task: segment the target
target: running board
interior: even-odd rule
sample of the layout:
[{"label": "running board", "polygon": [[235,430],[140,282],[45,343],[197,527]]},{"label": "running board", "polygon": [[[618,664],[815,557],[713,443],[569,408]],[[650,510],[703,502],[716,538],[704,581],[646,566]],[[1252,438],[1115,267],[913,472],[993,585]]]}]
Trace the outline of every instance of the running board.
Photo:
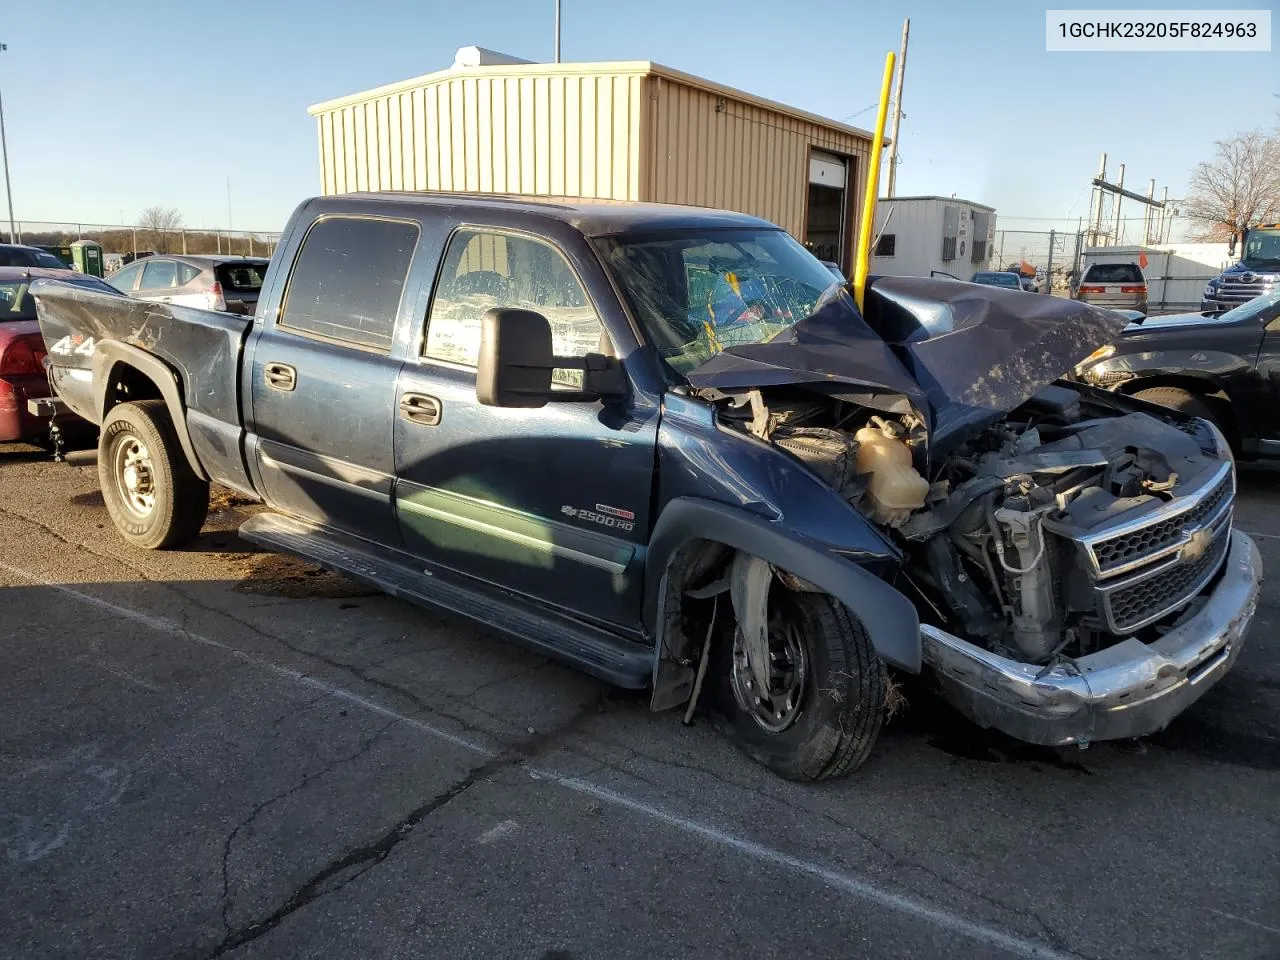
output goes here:
[{"label": "running board", "polygon": [[532,651],[562,661],[616,686],[639,689],[649,685],[653,653],[645,647],[576,619],[547,610],[532,609],[517,597],[507,599],[460,584],[460,576],[445,570],[423,569],[413,557],[385,550],[372,543],[266,511],[252,516],[239,528],[239,536],[269,550],[292,554],[410,602],[460,616],[491,628]]}]

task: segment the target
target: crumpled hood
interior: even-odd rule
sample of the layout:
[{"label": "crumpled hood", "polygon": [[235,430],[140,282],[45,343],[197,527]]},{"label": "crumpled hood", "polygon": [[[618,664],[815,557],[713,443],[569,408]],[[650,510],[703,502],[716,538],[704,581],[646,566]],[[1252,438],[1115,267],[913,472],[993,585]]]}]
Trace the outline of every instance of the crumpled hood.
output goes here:
[{"label": "crumpled hood", "polygon": [[692,371],[688,378],[692,386],[733,390],[787,384],[814,387],[832,395],[849,396],[881,409],[893,409],[883,394],[896,394],[910,402],[929,424],[931,453],[935,458],[971,433],[999,419],[1121,333],[1127,321],[1117,313],[1070,300],[937,278],[881,277],[869,283],[864,320],[851,311],[843,298],[826,301],[816,313],[767,343],[730,346]]}]

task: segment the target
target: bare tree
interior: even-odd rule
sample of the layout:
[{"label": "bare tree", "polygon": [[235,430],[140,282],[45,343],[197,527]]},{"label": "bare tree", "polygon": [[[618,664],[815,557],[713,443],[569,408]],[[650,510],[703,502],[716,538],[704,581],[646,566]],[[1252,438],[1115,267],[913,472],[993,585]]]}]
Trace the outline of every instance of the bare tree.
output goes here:
[{"label": "bare tree", "polygon": [[173,235],[181,230],[184,221],[178,210],[156,205],[146,209],[139,215],[138,226],[145,233],[138,239],[141,244],[160,253],[174,252],[175,240]]},{"label": "bare tree", "polygon": [[1197,226],[1195,239],[1240,242],[1246,229],[1261,222],[1280,220],[1280,133],[1267,134],[1259,130],[1240,134],[1229,140],[1217,142],[1215,159],[1198,164],[1190,178],[1188,198],[1183,206],[1183,214]]}]

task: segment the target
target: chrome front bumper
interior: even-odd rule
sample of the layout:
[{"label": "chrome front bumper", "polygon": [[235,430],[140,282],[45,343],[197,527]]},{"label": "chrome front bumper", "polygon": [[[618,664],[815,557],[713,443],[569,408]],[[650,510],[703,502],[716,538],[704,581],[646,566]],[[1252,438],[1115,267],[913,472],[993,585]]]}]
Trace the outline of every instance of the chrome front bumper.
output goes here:
[{"label": "chrome front bumper", "polygon": [[1262,577],[1261,556],[1250,537],[1234,531],[1221,577],[1199,611],[1150,645],[1131,638],[1102,651],[1050,669],[1004,658],[929,625],[921,626],[923,660],[938,679],[945,699],[980,725],[995,728],[1024,741],[1050,746],[1143,736],[1161,730],[1198,699],[1229,670],[1238,655],[1255,610]]}]

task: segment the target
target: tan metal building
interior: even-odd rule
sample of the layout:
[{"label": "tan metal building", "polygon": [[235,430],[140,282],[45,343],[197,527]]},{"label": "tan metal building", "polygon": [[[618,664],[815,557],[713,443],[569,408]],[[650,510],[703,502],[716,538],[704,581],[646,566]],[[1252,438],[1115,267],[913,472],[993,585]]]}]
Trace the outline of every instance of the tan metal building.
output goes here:
[{"label": "tan metal building", "polygon": [[449,69],[314,105],[308,111],[317,121],[322,191],[326,194],[371,190],[447,190],[653,201],[726,208],[762,217],[783,226],[820,256],[849,271],[872,134],[647,61],[543,64],[502,62],[465,65],[460,62]]}]

